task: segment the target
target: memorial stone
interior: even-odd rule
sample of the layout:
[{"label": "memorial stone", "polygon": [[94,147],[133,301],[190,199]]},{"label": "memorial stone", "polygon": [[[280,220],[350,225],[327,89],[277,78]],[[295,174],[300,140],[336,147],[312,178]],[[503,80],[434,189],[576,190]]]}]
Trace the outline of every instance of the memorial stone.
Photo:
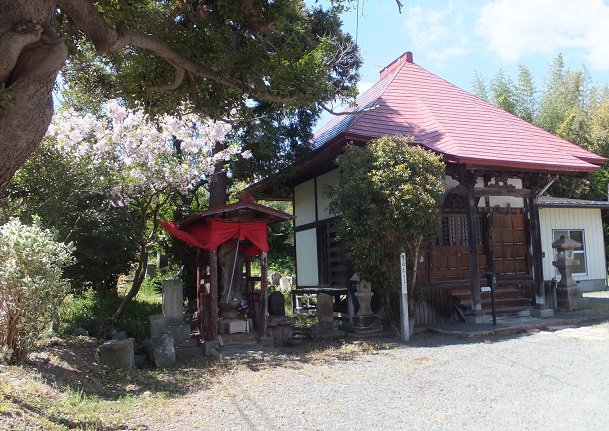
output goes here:
[{"label": "memorial stone", "polygon": [[166,325],[180,325],[183,321],[183,290],[182,281],[177,279],[172,279],[163,281],[163,297],[162,301],[163,313]]},{"label": "memorial stone", "polygon": [[285,298],[282,293],[278,291],[274,291],[269,295],[268,304],[268,309],[269,315],[280,316],[285,316]]},{"label": "memorial stone", "polygon": [[317,296],[317,304],[316,309],[319,322],[330,322],[330,323],[334,321],[333,302],[334,299],[333,296],[323,293],[319,293]]}]

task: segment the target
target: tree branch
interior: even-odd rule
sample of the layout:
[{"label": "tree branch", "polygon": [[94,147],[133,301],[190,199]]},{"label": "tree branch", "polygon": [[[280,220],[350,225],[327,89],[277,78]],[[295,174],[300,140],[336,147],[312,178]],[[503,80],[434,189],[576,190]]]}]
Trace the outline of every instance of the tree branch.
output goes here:
[{"label": "tree branch", "polygon": [[171,91],[176,89],[180,86],[183,81],[185,73],[185,69],[179,66],[172,64],[174,66],[176,73],[174,80],[168,83],[164,84],[150,85],[146,90],[146,97],[151,98],[154,91],[161,93],[161,94],[167,91]]},{"label": "tree branch", "polygon": [[370,111],[376,110],[379,106],[380,105],[375,105],[371,107],[362,109],[358,109],[351,111],[349,111],[337,112],[332,109],[327,107],[325,104],[321,103],[320,106],[323,110],[333,115],[338,116],[356,115]]}]

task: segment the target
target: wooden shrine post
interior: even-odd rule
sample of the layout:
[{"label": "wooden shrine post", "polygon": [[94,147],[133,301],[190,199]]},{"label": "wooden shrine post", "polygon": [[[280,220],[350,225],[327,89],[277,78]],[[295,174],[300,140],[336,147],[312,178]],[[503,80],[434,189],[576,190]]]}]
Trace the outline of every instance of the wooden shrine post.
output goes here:
[{"label": "wooden shrine post", "polygon": [[208,337],[205,341],[215,341],[218,336],[218,287],[219,283],[218,276],[218,259],[217,248],[210,250],[210,293],[209,297],[210,303],[208,310],[207,323],[208,321]]},{"label": "wooden shrine post", "polygon": [[266,337],[267,335],[268,319],[267,315],[268,307],[268,270],[267,265],[268,265],[266,252],[261,252],[260,259],[261,257],[261,313],[259,321],[259,337]]},{"label": "wooden shrine post", "polygon": [[477,247],[479,240],[479,234],[477,224],[477,212],[475,194],[476,176],[472,173],[463,175],[465,177],[462,181],[467,188],[466,218],[468,234],[469,256],[469,268],[471,296],[472,301],[471,306],[473,315],[472,318],[477,324],[483,313],[481,299],[479,271],[479,265]]}]

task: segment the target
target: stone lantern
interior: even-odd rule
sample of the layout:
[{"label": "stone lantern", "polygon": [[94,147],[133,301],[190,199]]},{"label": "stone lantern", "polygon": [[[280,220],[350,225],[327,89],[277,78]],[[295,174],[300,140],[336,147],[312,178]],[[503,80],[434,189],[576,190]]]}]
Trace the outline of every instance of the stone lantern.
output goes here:
[{"label": "stone lantern", "polygon": [[582,244],[562,235],[559,239],[552,243],[552,247],[557,250],[557,259],[551,263],[559,270],[561,278],[557,285],[557,300],[559,308],[568,311],[586,308],[587,304],[587,299],[583,298],[582,292],[575,281],[572,277],[573,269],[581,262],[574,258],[574,250],[582,246]]},{"label": "stone lantern", "polygon": [[359,307],[357,314],[353,318],[352,328],[355,333],[360,334],[372,334],[382,332],[382,326],[379,317],[373,313],[370,305],[371,299],[374,294],[371,290],[371,283],[365,280],[361,280],[357,273],[349,280],[355,282],[356,287],[356,291],[354,294],[358,301]]}]

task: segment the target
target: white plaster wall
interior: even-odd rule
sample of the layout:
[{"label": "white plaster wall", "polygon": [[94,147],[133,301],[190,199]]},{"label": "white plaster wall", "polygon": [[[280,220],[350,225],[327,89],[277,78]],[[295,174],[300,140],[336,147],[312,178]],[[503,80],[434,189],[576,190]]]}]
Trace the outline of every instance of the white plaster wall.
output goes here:
[{"label": "white plaster wall", "polygon": [[316,221],[315,206],[315,184],[313,179],[298,185],[294,189],[294,214],[296,217],[295,222],[295,226],[300,226],[306,224],[311,223]]},{"label": "white plaster wall", "polygon": [[584,229],[584,234],[587,274],[574,274],[573,279],[579,282],[583,290],[590,290],[582,287],[586,285],[594,285],[586,281],[597,280],[596,286],[601,287],[606,286],[607,270],[604,248],[604,242],[600,209],[584,208],[540,208],[540,217],[542,250],[545,254],[543,261],[543,273],[545,281],[554,278],[560,279],[551,263],[554,259],[554,251],[551,245],[553,241],[552,229]]},{"label": "white plaster wall", "polygon": [[317,187],[317,198],[318,220],[322,220],[327,219],[333,217],[328,210],[328,206],[331,200],[324,196],[324,192],[325,188],[329,185],[333,185],[337,184],[339,177],[339,170],[337,169],[317,177],[316,183]]},{"label": "white plaster wall", "polygon": [[316,286],[319,284],[318,273],[317,250],[317,240],[316,229],[314,228],[295,233],[296,255],[296,261],[297,283],[299,287],[308,286]]}]

